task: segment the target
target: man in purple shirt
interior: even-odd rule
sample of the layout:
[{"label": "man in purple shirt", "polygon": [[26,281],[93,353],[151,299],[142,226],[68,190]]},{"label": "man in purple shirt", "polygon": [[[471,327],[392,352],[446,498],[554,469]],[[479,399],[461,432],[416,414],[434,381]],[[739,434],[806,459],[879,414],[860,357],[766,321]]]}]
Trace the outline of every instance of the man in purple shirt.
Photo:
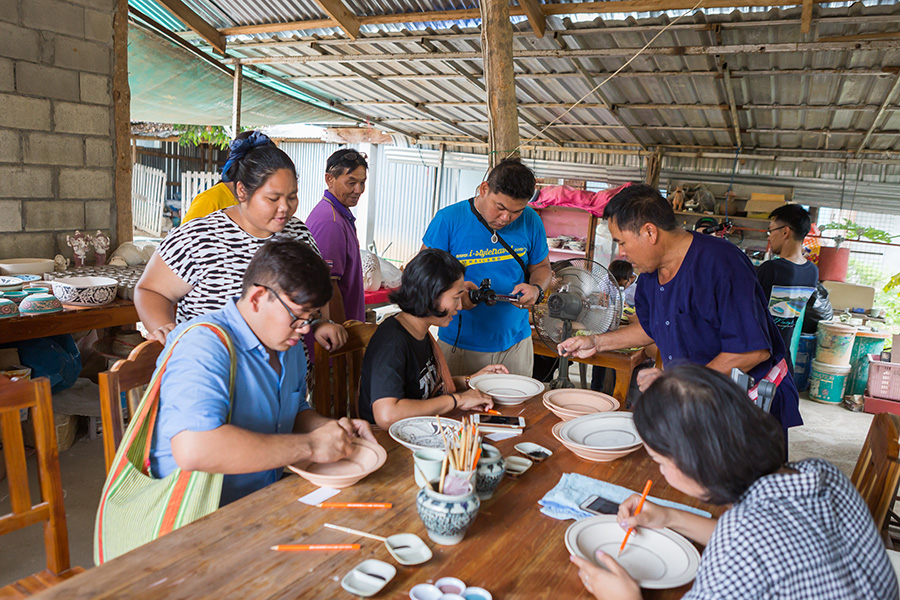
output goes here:
[{"label": "man in purple shirt", "polygon": [[306,224],[313,236],[325,260],[330,262],[334,293],[330,306],[330,316],[340,323],[349,319],[364,321],[365,309],[360,249],[355,223],[355,217],[349,209],[356,206],[365,188],[368,167],[365,155],[351,149],[340,149],[327,158],[325,177],[327,188],[322,199],[313,209],[306,220]]}]

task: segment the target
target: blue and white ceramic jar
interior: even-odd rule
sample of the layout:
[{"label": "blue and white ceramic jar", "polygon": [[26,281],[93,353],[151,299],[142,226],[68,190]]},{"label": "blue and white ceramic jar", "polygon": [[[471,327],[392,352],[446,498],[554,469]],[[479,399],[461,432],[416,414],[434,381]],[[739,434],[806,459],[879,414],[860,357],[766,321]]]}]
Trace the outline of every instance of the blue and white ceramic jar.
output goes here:
[{"label": "blue and white ceramic jar", "polygon": [[426,486],[420,489],[417,495],[416,502],[417,511],[431,539],[436,543],[442,545],[455,545],[462,541],[468,528],[476,517],[480,506],[480,502],[471,483],[466,481],[464,494],[457,495],[440,494]]},{"label": "blue and white ceramic jar", "polygon": [[475,481],[476,492],[479,498],[483,500],[491,498],[503,477],[506,470],[505,461],[500,451],[491,445],[482,444],[482,452],[477,465]]}]

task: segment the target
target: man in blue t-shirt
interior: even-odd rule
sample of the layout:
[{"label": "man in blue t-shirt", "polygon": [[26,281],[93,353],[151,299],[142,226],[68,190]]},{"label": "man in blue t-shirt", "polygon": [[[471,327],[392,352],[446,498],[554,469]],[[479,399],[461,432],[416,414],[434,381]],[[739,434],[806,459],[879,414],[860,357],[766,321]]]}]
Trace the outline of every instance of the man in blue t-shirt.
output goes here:
[{"label": "man in blue t-shirt", "polygon": [[[785,360],[786,350],[780,333],[768,312],[768,303],[751,262],[740,249],[723,239],[684,230],[678,226],[672,207],[654,188],[646,185],[631,185],[613,197],[604,210],[610,232],[620,251],[642,274],[638,281],[635,299],[637,322],[602,335],[573,337],[559,344],[559,352],[584,359],[598,352],[657,343],[664,365],[686,362],[704,365],[728,376],[735,367],[747,373],[757,381],[767,378],[778,386],[769,412],[781,422],[787,442],[787,428],[802,424],[797,391]],[[642,391],[662,373],[657,369],[646,369],[638,375],[638,385]]]},{"label": "man in blue t-shirt", "polygon": [[502,364],[512,373],[531,376],[533,365],[533,349],[527,309],[542,300],[551,276],[545,230],[539,216],[528,204],[534,193],[535,181],[533,172],[516,158],[500,162],[479,186],[477,196],[442,209],[434,217],[423,238],[424,247],[442,249],[452,254],[466,266],[465,278],[469,290],[477,290],[483,279],[490,279],[492,289],[499,295],[518,295],[517,303],[499,302],[492,306],[482,303],[474,304],[465,295],[462,307],[466,310],[455,316],[448,326],[440,330],[438,343],[445,355],[452,375],[467,375],[491,364]]}]

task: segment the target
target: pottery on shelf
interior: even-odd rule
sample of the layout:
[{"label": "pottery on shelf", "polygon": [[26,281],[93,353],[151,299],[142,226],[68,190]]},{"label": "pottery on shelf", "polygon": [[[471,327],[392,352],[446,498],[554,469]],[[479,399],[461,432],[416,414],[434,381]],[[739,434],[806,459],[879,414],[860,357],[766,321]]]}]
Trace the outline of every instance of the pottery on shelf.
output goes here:
[{"label": "pottery on shelf", "polygon": [[416,505],[417,511],[431,539],[439,545],[455,545],[462,541],[468,528],[474,521],[480,506],[480,501],[475,492],[471,482],[463,482],[463,493],[456,495],[442,494],[433,490],[426,486],[420,489],[416,498]]},{"label": "pottery on shelf", "polygon": [[16,259],[5,259],[0,262],[0,274],[18,276],[23,274],[42,275],[43,273],[52,271],[54,264],[53,260],[40,258],[20,258]]},{"label": "pottery on shelf", "polygon": [[0,293],[0,295],[5,299],[13,301],[17,306],[23,299],[29,295],[28,292],[22,291],[10,291],[6,292]]},{"label": "pottery on shelf", "polygon": [[118,287],[118,281],[108,277],[60,277],[51,281],[53,292],[63,303],[68,304],[86,306],[95,306],[107,304],[115,300]]},{"label": "pottery on shelf", "polygon": [[482,453],[477,464],[475,482],[476,493],[481,500],[485,500],[491,498],[503,477],[506,470],[505,461],[500,451],[491,445],[482,444]]},{"label": "pottery on shelf", "polygon": [[17,304],[13,301],[4,297],[0,299],[0,319],[4,318],[15,317],[19,315],[19,310]]},{"label": "pottery on shelf", "polygon": [[35,315],[59,312],[63,310],[61,301],[50,293],[38,293],[36,294],[30,294],[20,302],[19,310],[22,315]]}]

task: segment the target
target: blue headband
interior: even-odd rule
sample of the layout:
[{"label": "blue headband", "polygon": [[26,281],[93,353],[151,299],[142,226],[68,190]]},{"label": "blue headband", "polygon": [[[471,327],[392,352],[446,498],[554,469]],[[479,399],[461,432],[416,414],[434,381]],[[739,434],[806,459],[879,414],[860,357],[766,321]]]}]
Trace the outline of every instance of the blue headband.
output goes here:
[{"label": "blue headband", "polygon": [[230,144],[230,152],[227,160],[222,168],[222,181],[229,182],[233,181],[228,172],[235,163],[239,161],[253,148],[267,145],[271,143],[270,138],[264,134],[258,131],[254,131],[249,137],[242,139],[235,139]]}]

